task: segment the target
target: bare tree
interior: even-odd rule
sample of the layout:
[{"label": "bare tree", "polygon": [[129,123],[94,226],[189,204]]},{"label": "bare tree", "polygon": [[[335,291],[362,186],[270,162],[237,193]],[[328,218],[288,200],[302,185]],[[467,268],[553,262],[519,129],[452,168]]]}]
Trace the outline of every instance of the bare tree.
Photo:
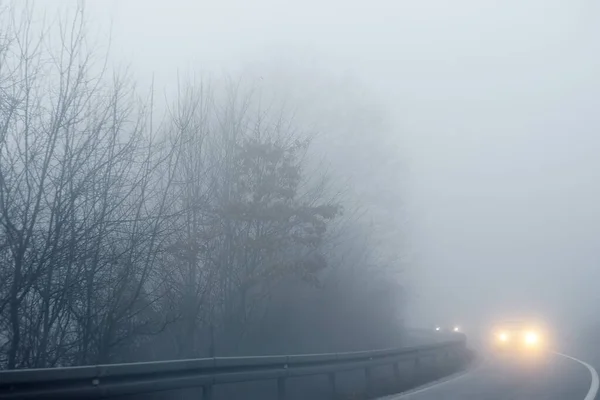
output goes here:
[{"label": "bare tree", "polygon": [[115,74],[112,80],[107,79],[108,68],[95,62],[95,54],[87,48],[83,8],[57,22],[58,37],[32,23],[32,9],[13,17],[12,31],[7,31],[0,75],[4,100],[0,116],[2,131],[0,146],[0,222],[2,242],[1,271],[9,284],[0,296],[0,329],[6,336],[6,368],[34,367],[108,361],[113,348],[133,335],[160,324],[160,318],[150,312],[161,283],[154,282],[156,257],[163,243],[161,236],[166,219],[169,179],[165,180],[156,173],[157,166],[173,155],[149,138],[143,107],[136,102],[131,87]]},{"label": "bare tree", "polygon": [[[361,280],[373,272],[363,267],[380,261],[363,248],[351,261],[341,257],[358,247],[347,233],[349,228],[364,229],[341,211],[346,194],[330,182],[326,168],[314,168],[309,159],[312,137],[280,103],[266,104],[260,92],[232,80],[217,88],[204,82],[180,82],[180,89],[159,126],[154,127],[154,87],[148,99],[140,99],[134,91],[131,76],[115,72],[89,44],[82,7],[48,25],[34,23],[29,6],[19,12],[9,6],[0,17],[8,23],[0,25],[0,368],[48,367],[146,359],[200,356],[243,352],[271,324],[289,317],[291,308],[300,315],[332,319],[320,307],[319,300],[341,304],[363,289]],[[359,317],[363,320],[371,303],[383,310],[387,297],[364,305]],[[298,304],[285,296],[293,293],[307,295],[307,300]],[[346,326],[359,326],[356,317]]]}]

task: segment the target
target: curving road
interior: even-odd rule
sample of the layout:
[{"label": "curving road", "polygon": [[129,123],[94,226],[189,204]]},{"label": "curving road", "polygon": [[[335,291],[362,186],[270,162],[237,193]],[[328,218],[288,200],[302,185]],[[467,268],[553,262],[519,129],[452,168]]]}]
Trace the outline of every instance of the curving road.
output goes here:
[{"label": "curving road", "polygon": [[582,361],[560,353],[548,353],[544,358],[534,362],[508,358],[489,357],[466,373],[452,377],[445,381],[430,385],[405,394],[386,397],[387,400],[520,400],[540,399],[549,400],[594,400],[598,391],[598,376],[594,368]]}]

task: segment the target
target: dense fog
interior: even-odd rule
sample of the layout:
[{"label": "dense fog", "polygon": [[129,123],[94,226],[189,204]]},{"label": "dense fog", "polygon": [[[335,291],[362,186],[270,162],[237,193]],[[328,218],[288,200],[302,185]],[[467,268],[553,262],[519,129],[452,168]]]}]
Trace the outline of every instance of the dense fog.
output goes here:
[{"label": "dense fog", "polygon": [[118,0],[81,3],[65,0],[58,2],[5,3],[1,8],[0,125],[0,367],[15,368],[217,355],[343,351],[406,344],[406,326],[430,329],[437,324],[455,325],[477,334],[488,324],[503,318],[536,318],[554,327],[556,336],[573,337],[600,323],[594,309],[600,298],[596,283],[600,278],[600,145],[598,27],[599,6],[591,0],[553,1],[365,1]]},{"label": "dense fog", "polygon": [[[387,246],[402,246],[403,277],[411,296],[409,311],[416,324],[468,323],[516,313],[583,323],[592,317],[596,295],[598,219],[598,117],[594,106],[598,100],[598,5],[591,1],[513,1],[491,4],[475,1],[444,1],[304,2],[291,4],[265,0],[254,2],[176,2],[167,7],[161,2],[117,2],[99,12],[112,16],[115,38],[131,57],[132,67],[143,76],[168,74],[175,68],[238,71],[260,76],[261,83],[287,89],[301,106],[322,107],[320,102],[337,96],[335,112],[320,113],[321,120],[338,130],[350,120],[371,118],[373,128],[364,128],[369,145],[328,151],[328,158],[352,160],[338,172],[369,193],[365,198],[366,206],[375,213],[382,209],[393,216]],[[385,180],[372,179],[374,172],[385,175]],[[144,22],[130,22],[143,13]],[[376,168],[363,174],[356,169]],[[376,155],[387,149],[384,159]]]}]

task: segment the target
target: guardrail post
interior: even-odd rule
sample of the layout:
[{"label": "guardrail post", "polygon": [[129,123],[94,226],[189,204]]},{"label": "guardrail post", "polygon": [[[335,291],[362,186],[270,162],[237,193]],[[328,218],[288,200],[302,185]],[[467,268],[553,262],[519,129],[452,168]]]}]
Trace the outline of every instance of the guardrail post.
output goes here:
[{"label": "guardrail post", "polygon": [[212,400],[213,386],[209,384],[207,385],[202,386],[202,400]]},{"label": "guardrail post", "polygon": [[450,356],[450,352],[451,351],[447,350],[444,352],[443,359],[443,367],[444,371],[445,371],[449,369],[451,364],[450,361],[451,357]]},{"label": "guardrail post", "polygon": [[278,396],[278,400],[285,400],[285,378],[281,377],[277,379]]},{"label": "guardrail post", "polygon": [[442,370],[443,362],[443,358],[441,354],[436,353],[434,356],[434,362],[433,373],[437,375],[435,376],[439,376]]},{"label": "guardrail post", "polygon": [[400,363],[396,362],[393,365],[394,375],[395,381],[398,382],[402,379],[401,378],[399,364]]},{"label": "guardrail post", "polygon": [[337,395],[336,380],[335,372],[333,372],[328,374],[329,381],[331,389],[332,395],[334,397]]},{"label": "guardrail post", "polygon": [[371,369],[370,367],[366,367],[365,370],[366,388],[367,396],[371,396],[373,392],[372,375]]},{"label": "guardrail post", "polygon": [[421,364],[418,352],[416,356],[415,355],[414,366],[413,365],[414,370],[413,377],[412,377],[414,381],[418,381],[420,377],[420,370]]}]

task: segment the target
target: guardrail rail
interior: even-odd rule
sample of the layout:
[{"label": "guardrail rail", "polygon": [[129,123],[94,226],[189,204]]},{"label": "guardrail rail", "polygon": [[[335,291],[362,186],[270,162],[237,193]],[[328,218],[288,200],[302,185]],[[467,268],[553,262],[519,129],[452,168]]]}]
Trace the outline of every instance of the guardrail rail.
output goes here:
[{"label": "guardrail rail", "polygon": [[382,365],[393,365],[396,378],[400,378],[399,362],[413,361],[414,368],[418,370],[421,360],[426,357],[447,359],[456,355],[460,360],[466,353],[466,339],[463,337],[425,346],[342,353],[311,354],[251,357],[223,357],[166,361],[56,368],[0,371],[0,399],[72,399],[76,398],[97,399],[195,387],[202,387],[202,400],[211,400],[214,385],[229,383],[263,380],[276,380],[278,400],[286,399],[286,379],[291,377],[328,374],[332,395],[336,395],[336,373],[349,370],[364,369],[368,390],[371,383],[371,368]]}]

